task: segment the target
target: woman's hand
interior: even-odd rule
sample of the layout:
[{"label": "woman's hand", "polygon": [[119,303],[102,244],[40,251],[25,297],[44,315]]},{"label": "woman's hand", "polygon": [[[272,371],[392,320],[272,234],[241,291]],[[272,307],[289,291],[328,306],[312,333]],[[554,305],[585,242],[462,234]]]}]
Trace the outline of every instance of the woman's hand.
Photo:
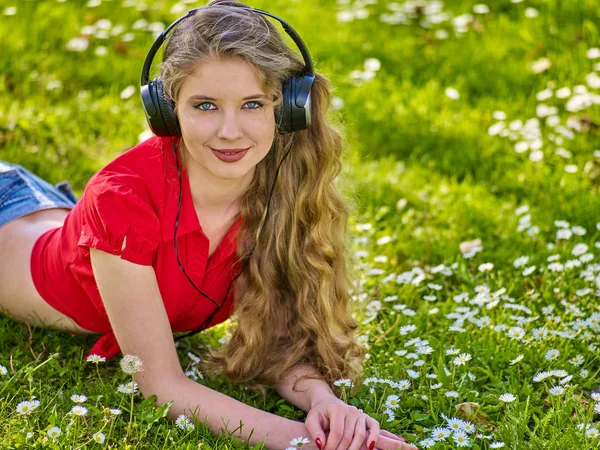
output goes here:
[{"label": "woman's hand", "polygon": [[375,447],[384,450],[418,450],[415,446],[411,445],[404,439],[384,430],[380,430],[378,422],[352,405],[348,405],[340,399],[328,399],[316,403],[309,411],[305,421],[305,425],[317,446],[322,450],[374,450]]}]

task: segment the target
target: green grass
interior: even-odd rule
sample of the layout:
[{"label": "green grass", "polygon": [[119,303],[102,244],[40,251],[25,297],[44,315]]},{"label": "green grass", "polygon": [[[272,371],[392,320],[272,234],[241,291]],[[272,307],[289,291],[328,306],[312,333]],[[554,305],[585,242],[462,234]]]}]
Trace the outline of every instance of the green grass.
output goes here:
[{"label": "green grass", "polygon": [[[494,440],[511,449],[590,449],[599,447],[599,438],[588,437],[584,427],[598,420],[590,393],[599,383],[600,285],[596,285],[600,247],[600,102],[576,111],[566,109],[568,98],[535,99],[547,87],[576,89],[592,71],[600,75],[600,58],[587,58],[588,49],[600,47],[600,13],[596,0],[488,1],[489,14],[473,14],[476,20],[464,33],[456,33],[450,19],[424,28],[416,18],[406,25],[383,23],[380,15],[391,12],[386,1],[367,4],[368,18],[336,23],[336,13],[352,8],[329,0],[316,2],[259,1],[251,5],[282,16],[303,36],[318,70],[331,80],[335,96],[344,103],[331,116],[343,126],[347,142],[343,188],[359,202],[351,218],[353,245],[361,265],[361,293],[355,303],[361,338],[370,351],[363,370],[366,383],[354,397],[343,397],[379,421],[382,428],[402,435],[417,445],[449,417],[460,416],[476,424],[480,438],[471,437],[470,448],[487,449]],[[86,7],[87,1],[0,1],[0,13],[16,5],[16,15],[0,15],[0,65],[0,159],[18,163],[51,182],[69,180],[79,196],[91,175],[119,154],[137,144],[146,125],[138,90],[142,62],[155,36],[149,31],[131,29],[139,18],[168,25],[182,14],[171,12],[176,1],[148,1],[146,11],[124,6],[122,0],[103,1],[97,7]],[[129,396],[116,390],[128,380],[114,360],[95,367],[81,359],[96,337],[79,337],[0,318],[0,364],[8,370],[0,379],[0,448],[80,448],[101,428],[108,448],[244,448],[248,446],[227,436],[213,436],[201,424],[188,433],[179,429],[139,396],[135,396],[134,421],[129,432]],[[530,161],[531,150],[518,154],[513,147],[521,139],[489,135],[495,110],[506,113],[505,124],[536,118],[536,105],[556,106],[561,127],[571,118],[585,118],[593,125],[555,143],[560,134],[540,116],[542,161]],[[306,415],[273,392],[265,401],[253,391],[236,388],[227,379],[205,377],[200,382],[257,408],[300,421]],[[123,33],[105,39],[91,38],[89,49],[80,53],[66,50],[67,42],[101,18],[124,26]],[[182,343],[178,350],[184,369],[194,367],[187,353],[203,354],[199,345],[216,346],[225,333],[220,325]],[[371,80],[355,84],[349,75],[373,57],[382,65]],[[447,1],[442,9],[452,18],[470,12],[477,1]],[[88,416],[71,421],[72,394],[87,395]],[[585,230],[585,234],[558,239],[558,219]],[[28,415],[17,414],[16,405],[35,396],[42,403]],[[462,255],[459,244],[479,238],[484,249],[472,255]],[[563,369],[572,379],[552,376],[536,383],[536,373]],[[104,426],[102,408],[121,408],[124,412]],[[540,74],[530,70],[531,63],[547,57],[553,64]],[[385,412],[389,394],[400,396],[400,406],[390,415]],[[473,357],[463,365],[456,365],[450,347]],[[411,339],[427,340],[432,354],[420,354]],[[45,433],[56,425],[63,431],[55,444]],[[543,326],[550,332],[545,340],[533,339],[533,332]],[[565,392],[554,397],[548,390],[562,379]],[[451,437],[434,445],[436,449],[457,448]],[[579,319],[585,325],[571,336],[552,333],[573,329]],[[476,417],[463,413],[468,402],[478,404]],[[127,86],[136,86],[136,93],[125,100],[119,96]],[[509,329],[521,326],[524,339],[510,338]],[[557,255],[564,271],[552,271],[551,255]],[[410,381],[405,391],[382,380]],[[504,392],[518,397],[509,404],[498,400]],[[572,153],[569,159],[554,153],[559,146]],[[530,258],[523,267],[513,267],[519,256]],[[551,348],[560,352],[554,361],[544,357]],[[526,8],[536,8],[538,17],[526,18]],[[458,90],[460,98],[446,96],[447,87]],[[409,271],[421,281],[403,283]],[[588,256],[572,253],[586,243]],[[99,45],[107,48],[106,56],[94,55]],[[483,263],[493,263],[492,271],[478,270]],[[578,354],[584,359],[579,366],[569,362]],[[133,40],[121,42],[122,34],[132,32]],[[416,328],[403,334],[400,327],[413,324]],[[436,37],[441,29],[448,31],[447,40]],[[587,91],[599,96],[600,89],[587,86]],[[531,216],[519,232],[520,219]],[[527,266],[536,266],[530,274],[522,274]],[[182,12],[202,4],[186,4]],[[420,375],[412,379],[407,368]]]}]

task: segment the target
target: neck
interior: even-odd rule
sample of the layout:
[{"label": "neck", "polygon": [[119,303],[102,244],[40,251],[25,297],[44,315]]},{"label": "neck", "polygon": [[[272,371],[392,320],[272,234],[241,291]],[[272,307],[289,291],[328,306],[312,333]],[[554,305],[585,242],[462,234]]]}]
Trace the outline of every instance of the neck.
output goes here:
[{"label": "neck", "polygon": [[211,177],[211,175],[201,170],[201,168],[192,162],[186,165],[193,202],[196,209],[208,213],[223,215],[230,213],[239,209],[241,198],[248,188],[252,180],[253,172],[249,173],[242,179],[234,179],[230,180]]}]

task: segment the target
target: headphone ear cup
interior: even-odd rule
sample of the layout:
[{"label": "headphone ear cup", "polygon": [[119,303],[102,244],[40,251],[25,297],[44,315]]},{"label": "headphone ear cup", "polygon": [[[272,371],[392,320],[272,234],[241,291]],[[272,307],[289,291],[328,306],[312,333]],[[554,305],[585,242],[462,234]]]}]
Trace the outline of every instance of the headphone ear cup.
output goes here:
[{"label": "headphone ear cup", "polygon": [[276,122],[278,126],[280,133],[285,134],[290,133],[294,131],[292,126],[291,113],[291,103],[292,99],[291,84],[291,78],[289,78],[283,82],[281,90],[282,92],[282,102],[280,106],[275,110],[275,114]]},{"label": "headphone ear cup", "polygon": [[181,136],[181,132],[178,119],[175,115],[173,102],[165,95],[162,80],[156,77],[155,82],[159,109],[167,132],[169,136]]},{"label": "headphone ear cup", "polygon": [[280,129],[282,133],[289,133],[307,129],[311,123],[311,98],[310,93],[315,77],[306,74],[298,77],[294,76],[287,79],[283,86],[283,100],[281,114],[281,124]]}]

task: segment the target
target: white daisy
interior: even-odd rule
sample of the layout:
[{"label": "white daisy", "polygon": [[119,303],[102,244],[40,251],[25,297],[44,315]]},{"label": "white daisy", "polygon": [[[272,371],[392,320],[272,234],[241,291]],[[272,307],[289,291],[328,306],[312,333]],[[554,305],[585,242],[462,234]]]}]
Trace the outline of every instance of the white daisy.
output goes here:
[{"label": "white daisy", "polygon": [[392,394],[387,397],[386,402],[386,406],[393,409],[397,408],[400,404],[399,399],[400,401],[400,397],[397,395]]},{"label": "white daisy", "polygon": [[448,425],[447,426],[454,431],[462,429],[463,423],[462,419],[456,418],[451,418],[447,420]]},{"label": "white daisy", "polygon": [[488,272],[492,270],[494,266],[494,264],[492,263],[485,263],[480,265],[479,264],[478,270],[481,272]]},{"label": "white daisy", "polygon": [[289,444],[289,445],[301,447],[305,444],[307,444],[311,441],[307,438],[303,437],[299,437],[292,439]]},{"label": "white daisy", "polygon": [[454,359],[453,363],[458,366],[463,365],[472,359],[472,357],[471,355],[466,353],[463,353]]},{"label": "white daisy", "polygon": [[513,365],[519,362],[524,359],[524,355],[520,354],[522,355],[519,355],[514,359],[510,361],[510,364]]},{"label": "white daisy", "polygon": [[133,392],[137,392],[138,387],[137,382],[130,382],[126,384],[122,384],[118,387],[117,391],[121,393],[131,394]]},{"label": "white daisy", "polygon": [[554,396],[558,396],[564,394],[565,390],[564,387],[560,386],[555,386],[549,389],[550,394]]},{"label": "white daisy", "polygon": [[87,408],[80,405],[75,405],[77,406],[73,406],[70,412],[70,414],[76,415],[79,416],[86,416],[88,411],[88,409]]},{"label": "white daisy", "polygon": [[444,427],[438,427],[433,430],[432,429],[431,438],[437,441],[444,440],[449,436],[451,435],[452,431],[451,429]]},{"label": "white daisy", "polygon": [[107,358],[103,357],[102,357],[96,354],[90,354],[85,361],[95,363],[97,364],[101,362],[105,362]]},{"label": "white daisy", "polygon": [[522,256],[518,258],[513,262],[514,267],[517,268],[524,267],[527,262],[529,261],[529,257],[525,256]]},{"label": "white daisy", "polygon": [[191,423],[188,418],[188,417],[183,414],[180,414],[175,421],[176,426],[183,430],[187,427],[187,425]]},{"label": "white daisy", "polygon": [[401,390],[405,390],[409,389],[411,385],[409,380],[401,380],[395,384],[396,387]]},{"label": "white daisy", "polygon": [[507,403],[512,402],[515,400],[516,400],[516,396],[510,393],[503,393],[499,398],[500,401]]},{"label": "white daisy", "polygon": [[82,403],[86,401],[87,399],[87,397],[85,395],[81,394],[74,394],[71,396],[71,400],[76,403]]},{"label": "white daisy", "polygon": [[54,440],[58,438],[61,434],[62,432],[60,428],[56,426],[54,427],[53,427],[47,431],[47,435],[52,439]]},{"label": "white daisy", "polygon": [[454,440],[458,447],[465,447],[470,446],[470,443],[469,438],[466,433],[462,430],[455,430],[454,434],[452,436]]},{"label": "white daisy", "polygon": [[474,425],[474,424],[471,423],[467,421],[464,421],[463,424],[462,430],[469,434],[470,434],[474,433],[476,429]]},{"label": "white daisy", "polygon": [[584,363],[584,358],[582,355],[578,355],[574,357],[570,360],[571,365],[572,364],[578,366]]},{"label": "white daisy", "polygon": [[349,387],[353,387],[353,382],[349,379],[339,379],[334,381],[334,385],[339,387],[340,386]]},{"label": "white daisy", "polygon": [[98,443],[103,444],[105,441],[105,436],[104,434],[100,432],[97,432],[93,434],[93,440]]},{"label": "white daisy", "polygon": [[414,370],[408,369],[406,371],[410,378],[416,379],[420,377],[420,374]]}]

